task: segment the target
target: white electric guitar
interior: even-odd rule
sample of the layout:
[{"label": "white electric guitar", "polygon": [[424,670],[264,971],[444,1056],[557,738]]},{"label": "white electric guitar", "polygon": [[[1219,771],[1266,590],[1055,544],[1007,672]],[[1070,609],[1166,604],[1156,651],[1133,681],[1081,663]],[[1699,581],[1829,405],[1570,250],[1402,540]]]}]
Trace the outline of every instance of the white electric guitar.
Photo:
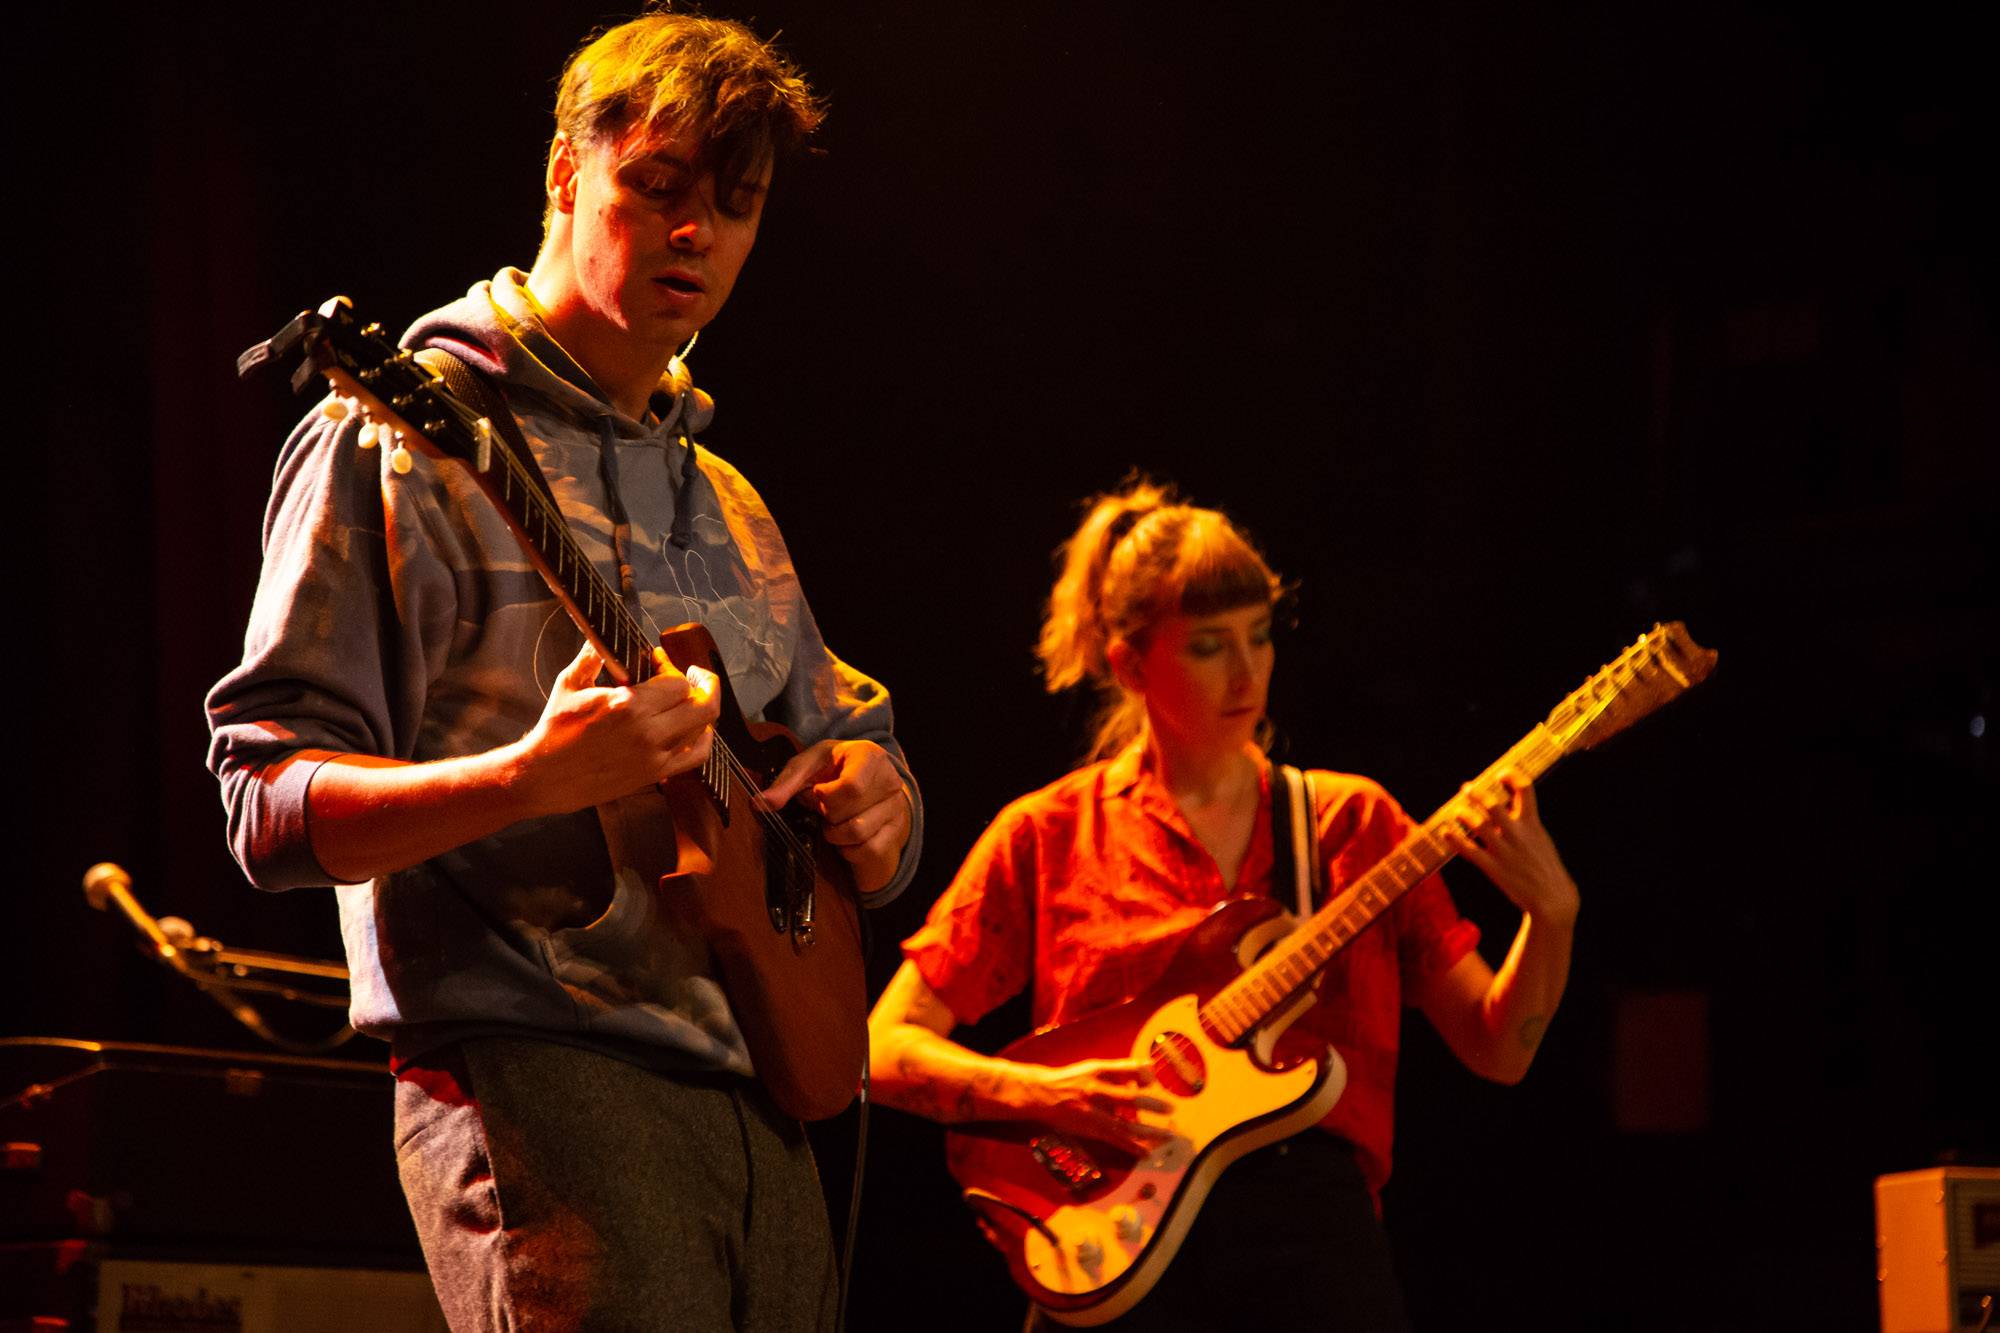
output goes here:
[{"label": "white electric guitar", "polygon": [[1656,627],[1592,677],[1492,766],[1436,812],[1368,873],[1296,926],[1273,897],[1225,901],[1191,933],[1159,982],[1136,999],[1017,1041],[1000,1053],[1008,1060],[1058,1067],[1087,1059],[1128,1058],[1149,1061],[1157,1085],[1150,1092],[1169,1102],[1176,1135],[1142,1159],[1114,1146],[1019,1122],[959,1126],[947,1138],[948,1163],[988,1238],[1003,1252],[1016,1283],[1058,1322],[1082,1326],[1101,1324],[1128,1311],[1161,1277],[1220,1172],[1242,1155],[1310,1127],[1326,1116],[1343,1091],[1347,1073],[1337,1050],[1288,1028],[1311,1001],[1310,987],[1335,954],[1406,892],[1453,857],[1448,831],[1477,822],[1478,811],[1508,800],[1503,774],[1536,779],[1567,753],[1598,744],[1707,677],[1716,659],[1676,622]]}]

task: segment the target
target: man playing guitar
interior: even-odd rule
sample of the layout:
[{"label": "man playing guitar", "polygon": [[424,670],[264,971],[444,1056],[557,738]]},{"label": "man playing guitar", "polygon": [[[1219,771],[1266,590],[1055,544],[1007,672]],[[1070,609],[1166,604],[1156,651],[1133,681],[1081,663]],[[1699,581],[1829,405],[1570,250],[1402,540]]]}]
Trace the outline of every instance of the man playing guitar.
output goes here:
[{"label": "man playing guitar", "polygon": [[[1229,520],[1142,482],[1098,501],[1066,547],[1039,648],[1048,687],[1093,684],[1107,698],[1091,764],[1009,805],[988,828],[917,934],[871,1018],[874,1089],[880,1101],[946,1122],[1025,1121],[1048,1129],[1042,1165],[1069,1171],[1074,1148],[1106,1143],[1142,1160],[1176,1136],[1161,1064],[1120,1056],[1049,1065],[979,1055],[949,1040],[952,1030],[1028,987],[1037,1028],[1064,1025],[1152,988],[1194,926],[1230,895],[1269,895],[1291,852],[1274,848],[1273,785],[1261,747],[1279,580]],[[1498,974],[1476,952],[1477,928],[1460,917],[1440,880],[1423,881],[1331,961],[1296,1028],[1345,1057],[1347,1087],[1316,1129],[1250,1152],[1222,1172],[1165,1272],[1117,1327],[1205,1330],[1226,1327],[1404,1329],[1407,1324],[1374,1201],[1389,1171],[1400,1006],[1418,1004],[1469,1068],[1502,1083],[1521,1079],[1564,989],[1578,898],[1523,782],[1514,779],[1454,840],[1525,914]],[[1335,895],[1396,846],[1412,823],[1377,783],[1350,774],[1314,773],[1313,851]],[[1070,1248],[1037,1219],[1051,1262],[1085,1278],[1110,1275],[1096,1238]]]},{"label": "man playing guitar", "polygon": [[[699,667],[615,685],[461,467],[366,444],[375,426],[316,412],[287,441],[265,526],[265,563],[241,663],[210,693],[211,767],[222,783],[233,850],[260,888],[337,884],[357,1028],[392,1042],[399,1168],[441,1300],[453,1329],[607,1327],[814,1329],[830,1326],[835,1286],[825,1208],[803,1132],[759,1088],[736,1016],[706,951],[644,874],[618,860],[593,810],[708,762],[719,683]],[[530,272],[507,269],[411,327],[405,346],[446,350],[496,383],[579,545],[643,627],[700,621],[713,637],[744,715],[787,724],[807,747],[768,784],[765,802],[809,804],[871,902],[898,892],[914,870],[922,807],[893,733],[888,692],[826,649],[771,513],[741,474],[692,440],[713,409],[676,356],[721,309],[752,247],[773,168],[816,128],[823,109],[792,65],[737,23],[654,12],[596,37],[565,68],[546,172],[545,239]]]}]

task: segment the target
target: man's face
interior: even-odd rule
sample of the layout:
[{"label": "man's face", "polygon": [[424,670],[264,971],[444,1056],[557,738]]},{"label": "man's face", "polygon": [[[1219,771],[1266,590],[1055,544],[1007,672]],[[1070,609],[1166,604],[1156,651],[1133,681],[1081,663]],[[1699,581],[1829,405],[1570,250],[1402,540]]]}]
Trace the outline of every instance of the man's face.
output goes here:
[{"label": "man's face", "polygon": [[640,126],[619,141],[581,147],[560,142],[555,172],[560,204],[571,212],[571,255],[580,292],[592,314],[647,346],[673,351],[714,318],[726,300],[754,242],[770,177],[769,167],[748,177],[723,199],[713,173],[697,174],[698,143],[688,134],[660,135]]}]

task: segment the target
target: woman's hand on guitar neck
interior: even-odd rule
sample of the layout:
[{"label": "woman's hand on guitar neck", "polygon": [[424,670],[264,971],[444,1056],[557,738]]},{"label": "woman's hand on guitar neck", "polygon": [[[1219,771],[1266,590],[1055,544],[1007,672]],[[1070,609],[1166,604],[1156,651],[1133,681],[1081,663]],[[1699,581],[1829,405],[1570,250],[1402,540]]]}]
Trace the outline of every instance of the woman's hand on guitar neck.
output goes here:
[{"label": "woman's hand on guitar neck", "polygon": [[1482,871],[1524,914],[1504,963],[1496,974],[1476,950],[1465,954],[1452,968],[1432,980],[1417,1000],[1459,1058],[1477,1074],[1508,1084],[1524,1078],[1565,990],[1580,895],[1540,818],[1533,788],[1522,775],[1511,771],[1501,775],[1507,798],[1504,804],[1485,804],[1445,834],[1455,850]]},{"label": "woman's hand on guitar neck", "polygon": [[588,642],[556,679],[537,724],[519,741],[512,782],[518,796],[541,814],[567,813],[624,797],[699,766],[707,759],[713,739],[712,725],[719,713],[719,692],[713,674],[694,666],[685,675],[667,665],[654,677],[632,686],[601,686],[595,683],[604,663]]},{"label": "woman's hand on guitar neck", "polygon": [[1580,894],[1540,817],[1534,788],[1524,777],[1510,770],[1501,777],[1510,798],[1506,805],[1482,808],[1483,818],[1463,829],[1447,827],[1446,834],[1455,851],[1483,872],[1524,914],[1550,925],[1567,929],[1578,915]]}]

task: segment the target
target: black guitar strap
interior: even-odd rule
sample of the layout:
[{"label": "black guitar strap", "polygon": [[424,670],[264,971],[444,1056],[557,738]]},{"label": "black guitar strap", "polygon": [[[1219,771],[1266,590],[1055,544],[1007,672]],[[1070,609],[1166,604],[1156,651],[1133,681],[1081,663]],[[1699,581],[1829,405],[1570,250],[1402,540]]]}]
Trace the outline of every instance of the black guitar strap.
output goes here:
[{"label": "black guitar strap", "polygon": [[553,504],[555,497],[535,455],[499,389],[488,376],[446,349],[430,347],[417,351],[416,360],[439,375],[452,395],[489,419],[493,427],[523,464],[524,470],[537,487]]},{"label": "black guitar strap", "polygon": [[1292,766],[1272,763],[1269,782],[1272,804],[1272,824],[1274,843],[1273,894],[1293,909],[1300,920],[1310,915],[1324,897],[1320,859],[1317,854],[1316,805],[1310,775]]}]

